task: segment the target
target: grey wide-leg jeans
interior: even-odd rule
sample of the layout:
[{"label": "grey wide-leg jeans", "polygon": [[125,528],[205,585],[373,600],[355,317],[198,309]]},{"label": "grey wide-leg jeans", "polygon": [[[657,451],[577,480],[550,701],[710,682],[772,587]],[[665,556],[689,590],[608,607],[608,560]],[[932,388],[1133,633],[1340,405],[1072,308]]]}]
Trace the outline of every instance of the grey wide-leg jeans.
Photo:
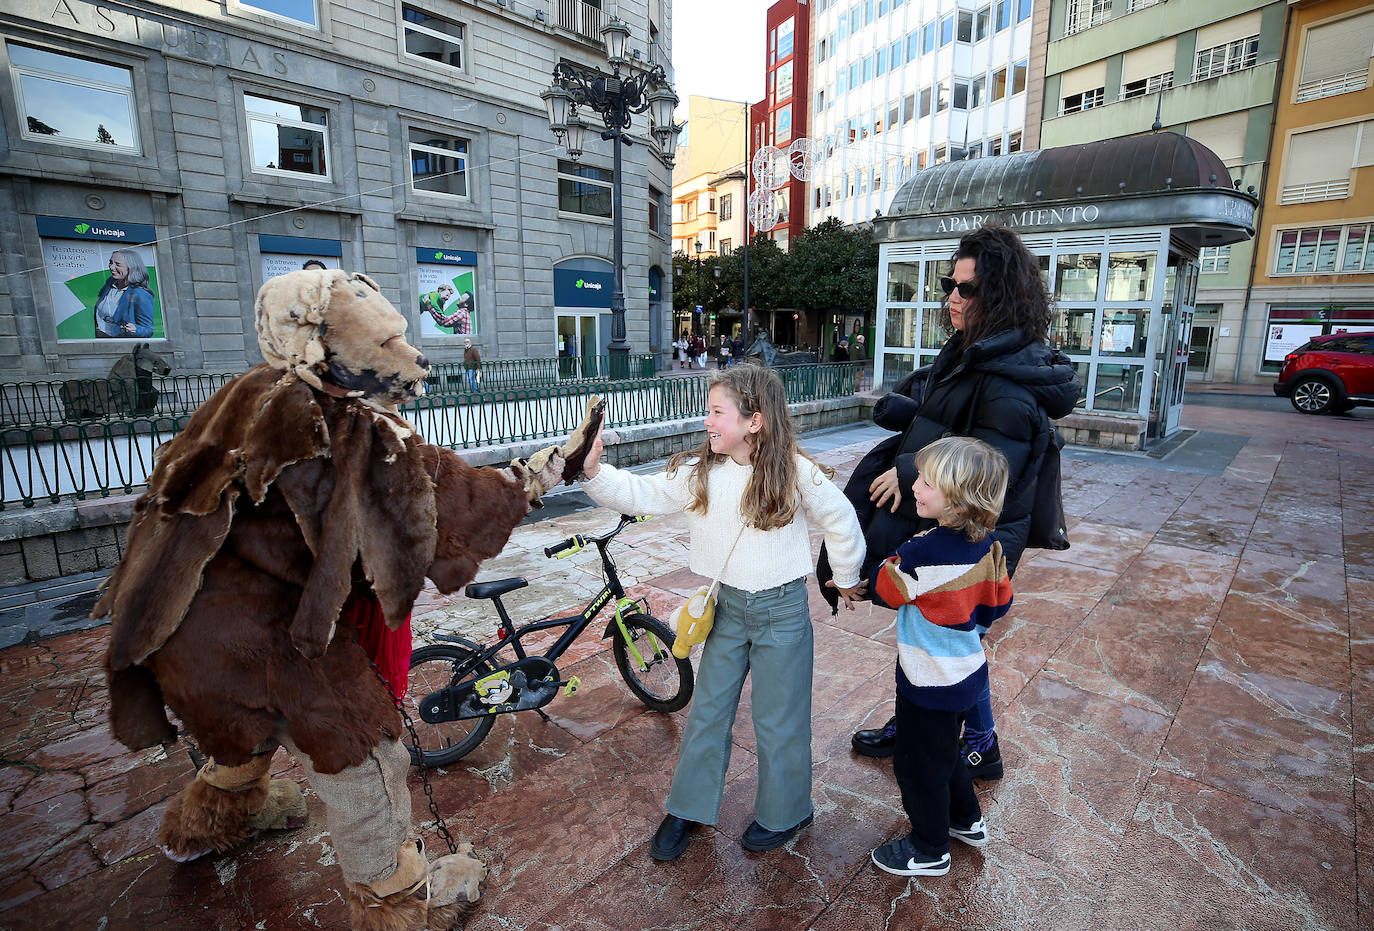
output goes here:
[{"label": "grey wide-leg jeans", "polygon": [[752,715],[757,747],[758,777],[755,805],[757,822],[769,831],[789,830],[811,814],[811,699],[814,644],[804,577],[771,589],[751,593],[721,585],[713,628],[704,646],[692,702],[667,804],[670,815],[709,825],[717,821],[731,750],[731,734],[744,679],[753,670]]}]

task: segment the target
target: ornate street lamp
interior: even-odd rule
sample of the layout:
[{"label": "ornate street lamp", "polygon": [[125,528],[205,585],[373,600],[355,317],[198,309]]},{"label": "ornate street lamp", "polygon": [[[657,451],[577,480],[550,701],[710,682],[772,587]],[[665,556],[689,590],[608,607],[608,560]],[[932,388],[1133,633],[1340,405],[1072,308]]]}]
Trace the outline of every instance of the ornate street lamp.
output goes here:
[{"label": "ornate street lamp", "polygon": [[628,133],[633,115],[649,111],[652,133],[666,162],[671,166],[680,127],[673,122],[673,112],[678,100],[662,66],[654,65],[646,69],[634,65],[625,54],[630,28],[615,16],[602,29],[610,71],[560,61],[553,71],[553,85],[540,94],[546,104],[551,131],[565,142],[569,157],[576,161],[582,154],[587,123],[578,116],[584,110],[596,114],[605,128],[600,137],[613,143],[612,217],[613,223],[613,288],[611,297],[612,337],[609,349],[612,375],[627,377],[629,345],[626,339],[625,310],[623,283],[622,173],[622,145],[634,144]]}]

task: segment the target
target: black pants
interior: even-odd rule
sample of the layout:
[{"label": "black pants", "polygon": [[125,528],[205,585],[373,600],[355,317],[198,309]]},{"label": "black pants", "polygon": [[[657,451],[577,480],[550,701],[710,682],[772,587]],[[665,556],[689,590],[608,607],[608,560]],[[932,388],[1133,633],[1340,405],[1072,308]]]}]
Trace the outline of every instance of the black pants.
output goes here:
[{"label": "black pants", "polygon": [[949,826],[966,827],[981,819],[981,810],[966,766],[958,746],[962,712],[931,710],[914,705],[899,693],[896,699],[896,743],[893,765],[904,808],[912,826],[909,839],[913,847],[924,855],[939,857],[949,851]]}]

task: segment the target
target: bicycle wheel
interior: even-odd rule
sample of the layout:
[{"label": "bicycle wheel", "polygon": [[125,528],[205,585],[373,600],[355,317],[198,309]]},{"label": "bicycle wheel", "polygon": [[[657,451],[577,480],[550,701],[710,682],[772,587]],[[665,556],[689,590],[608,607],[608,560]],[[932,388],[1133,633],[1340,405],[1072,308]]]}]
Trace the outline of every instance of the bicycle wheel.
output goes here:
[{"label": "bicycle wheel", "polygon": [[693,669],[689,659],[677,659],[670,650],[675,637],[667,626],[652,616],[641,614],[623,615],[623,621],[634,647],[633,653],[616,625],[611,649],[618,668],[628,687],[646,706],[657,711],[670,712],[684,707],[690,700],[694,687]]},{"label": "bicycle wheel", "polygon": [[459,645],[442,643],[422,647],[413,651],[410,668],[409,688],[405,700],[405,707],[413,720],[420,746],[412,746],[409,733],[404,738],[413,763],[417,765],[438,766],[455,762],[476,748],[488,734],[493,724],[493,715],[432,724],[421,720],[419,704],[428,694],[458,683],[469,681],[495,670],[489,660],[459,676],[456,671],[476,655],[471,649]]}]

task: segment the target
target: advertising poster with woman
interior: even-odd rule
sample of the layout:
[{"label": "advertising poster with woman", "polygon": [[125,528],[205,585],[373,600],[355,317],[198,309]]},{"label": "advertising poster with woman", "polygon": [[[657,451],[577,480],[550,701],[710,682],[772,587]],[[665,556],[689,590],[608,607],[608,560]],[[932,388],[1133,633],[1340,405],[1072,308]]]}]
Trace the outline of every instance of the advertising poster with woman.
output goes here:
[{"label": "advertising poster with woman", "polygon": [[476,253],[419,249],[417,253],[417,292],[419,296],[420,323],[419,332],[423,338],[476,336],[478,330],[478,315],[476,303]]},{"label": "advertising poster with woman", "polygon": [[154,247],[131,244],[156,238],[154,229],[131,224],[91,223],[61,218],[40,218],[40,233],[63,232],[73,238],[42,237],[43,253],[59,341],[84,341],[100,339],[153,340],[165,338]]}]

